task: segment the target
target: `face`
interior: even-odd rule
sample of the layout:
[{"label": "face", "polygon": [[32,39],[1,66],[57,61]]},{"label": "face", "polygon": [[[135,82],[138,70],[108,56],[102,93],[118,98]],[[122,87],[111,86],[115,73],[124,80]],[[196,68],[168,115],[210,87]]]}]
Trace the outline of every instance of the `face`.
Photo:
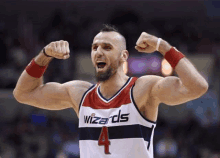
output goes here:
[{"label": "face", "polygon": [[100,33],[96,35],[93,41],[91,55],[93,66],[95,67],[96,77],[97,81],[105,81],[107,80],[117,72],[119,66],[121,66],[121,53],[122,51],[121,46],[122,42],[121,41],[121,37],[118,33],[114,32],[100,32]]}]

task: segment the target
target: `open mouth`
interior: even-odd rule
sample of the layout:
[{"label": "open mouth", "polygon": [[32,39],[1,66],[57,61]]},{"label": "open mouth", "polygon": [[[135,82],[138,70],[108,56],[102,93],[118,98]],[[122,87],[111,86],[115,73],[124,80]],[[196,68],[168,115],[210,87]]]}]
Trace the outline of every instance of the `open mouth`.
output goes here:
[{"label": "open mouth", "polygon": [[99,62],[98,64],[97,62],[97,67],[100,69],[104,68],[106,64],[105,62]]}]

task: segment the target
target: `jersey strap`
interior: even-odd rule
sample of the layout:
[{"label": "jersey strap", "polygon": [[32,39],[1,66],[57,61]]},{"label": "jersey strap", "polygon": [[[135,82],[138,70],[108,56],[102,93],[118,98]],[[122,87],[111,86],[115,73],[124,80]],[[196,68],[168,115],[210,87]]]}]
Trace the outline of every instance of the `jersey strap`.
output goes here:
[{"label": "jersey strap", "polygon": [[122,105],[128,104],[132,102],[130,98],[129,93],[130,89],[137,79],[136,77],[130,77],[121,89],[114,95],[109,99],[108,100],[103,97],[100,92],[99,87],[101,86],[97,85],[86,95],[84,100],[82,104],[82,106],[94,108],[92,109],[105,109],[114,108],[118,108]]}]

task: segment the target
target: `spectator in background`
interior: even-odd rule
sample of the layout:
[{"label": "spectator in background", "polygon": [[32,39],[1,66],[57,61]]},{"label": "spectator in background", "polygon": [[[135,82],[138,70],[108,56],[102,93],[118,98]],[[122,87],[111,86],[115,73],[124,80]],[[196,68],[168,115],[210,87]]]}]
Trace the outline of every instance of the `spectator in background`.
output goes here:
[{"label": "spectator in background", "polygon": [[19,77],[21,69],[23,69],[28,62],[26,54],[27,54],[25,50],[21,48],[20,44],[18,40],[19,39],[14,39],[14,43],[12,48],[11,48],[7,54],[9,61],[6,63],[1,67],[0,68],[0,86],[3,88],[12,88],[14,87],[16,83],[16,79]]},{"label": "spectator in background", "polygon": [[178,148],[177,143],[174,139],[172,133],[171,129],[167,128],[169,129],[166,130],[165,137],[159,141],[156,145],[156,155],[160,156],[158,157],[161,158],[175,158],[177,155]]},{"label": "spectator in background", "polygon": [[202,127],[208,127],[217,125],[220,120],[220,115],[219,111],[220,111],[219,103],[217,97],[217,96],[213,90],[211,89],[209,89],[205,95],[204,95],[200,98],[186,103],[188,109],[193,111],[193,112],[197,119],[197,121],[199,121]]}]

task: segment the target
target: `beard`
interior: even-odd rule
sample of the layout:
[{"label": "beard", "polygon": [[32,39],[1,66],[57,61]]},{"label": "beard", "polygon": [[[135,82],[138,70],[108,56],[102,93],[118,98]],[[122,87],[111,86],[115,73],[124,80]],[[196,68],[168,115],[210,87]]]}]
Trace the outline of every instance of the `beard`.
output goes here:
[{"label": "beard", "polygon": [[108,80],[108,79],[116,73],[117,72],[113,70],[116,70],[111,66],[109,66],[105,72],[99,72],[95,71],[95,75],[96,79],[97,82],[104,81]]}]

